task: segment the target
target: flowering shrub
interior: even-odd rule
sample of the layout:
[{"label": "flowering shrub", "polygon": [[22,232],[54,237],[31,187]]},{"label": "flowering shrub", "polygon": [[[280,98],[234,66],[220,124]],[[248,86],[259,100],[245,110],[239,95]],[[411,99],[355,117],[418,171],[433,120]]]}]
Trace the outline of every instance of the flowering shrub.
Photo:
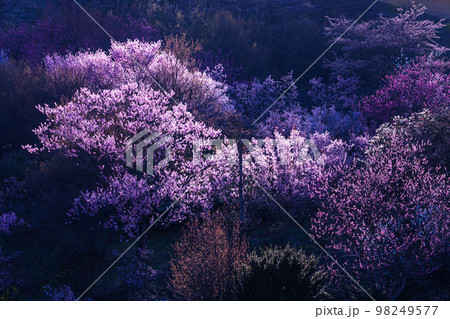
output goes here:
[{"label": "flowering shrub", "polygon": [[[398,282],[405,282],[410,276],[428,274],[440,267],[448,254],[449,230],[449,180],[447,175],[430,169],[427,164],[427,160],[422,156],[423,144],[403,140],[403,136],[394,131],[389,142],[381,145],[372,142],[364,163],[355,165],[335,186],[313,220],[313,230],[318,238],[329,242],[328,247],[340,251],[345,258],[347,269],[352,269],[363,278],[365,271],[387,273],[389,278]],[[391,297],[395,299],[400,294],[401,289],[395,293],[391,291]],[[397,284],[401,288],[405,284]]]},{"label": "flowering shrub", "polygon": [[[377,85],[379,80],[392,70],[394,61],[403,54],[408,57],[427,55],[433,51],[442,51],[446,50],[435,42],[438,38],[438,31],[445,26],[441,21],[437,22],[421,19],[426,10],[425,6],[412,2],[412,8],[405,10],[400,8],[397,15],[393,17],[380,16],[379,19],[361,22],[350,28],[346,34],[338,40],[337,45],[339,52],[333,61],[327,61],[324,65],[331,70],[335,78],[341,76],[347,79],[355,77],[365,85]],[[331,42],[338,38],[351,24],[352,20],[345,18],[329,18],[330,26],[325,29],[325,33]]]},{"label": "flowering shrub", "polygon": [[23,225],[25,223],[23,219],[19,218],[14,212],[9,212],[11,213],[5,213],[2,215],[0,215],[0,232],[2,232],[7,235],[11,234],[11,228],[15,226]]},{"label": "flowering shrub", "polygon": [[357,93],[359,86],[358,80],[355,77],[345,78],[340,75],[338,75],[332,84],[325,84],[321,78],[315,78],[310,81],[311,87],[307,94],[311,97],[312,102],[316,107],[335,108],[340,111],[344,111],[353,109],[359,97]]},{"label": "flowering shrub", "polygon": [[[307,136],[317,133],[331,132],[332,136],[348,139],[353,135],[360,135],[366,130],[358,112],[353,109],[358,99],[356,81],[346,80],[339,76],[337,85],[325,85],[320,78],[311,80],[312,89],[308,92],[314,106],[311,111],[303,108],[298,101],[298,91],[295,85],[277,102],[271,107],[264,118],[257,122],[257,136],[262,137],[273,136],[273,131],[276,130],[288,137],[292,129],[297,129]],[[253,120],[262,114],[293,82],[292,74],[289,74],[278,81],[274,80],[270,77],[261,83],[257,79],[248,84],[238,83],[230,89],[236,108]]]},{"label": "flowering shrub", "polygon": [[265,121],[257,125],[258,129],[258,135],[263,136],[273,136],[274,128],[287,137],[294,128],[306,136],[310,136],[315,133],[328,133],[337,138],[349,139],[353,136],[358,136],[364,133],[366,129],[363,123],[360,113],[355,111],[345,112],[338,111],[333,107],[316,107],[309,111],[300,107],[293,110],[282,110],[268,111],[269,115]]},{"label": "flowering shrub", "polygon": [[232,299],[238,269],[246,260],[248,245],[247,241],[242,236],[239,222],[235,220],[231,222],[226,220],[219,212],[208,216],[202,221],[195,219],[190,222],[180,241],[174,245],[174,256],[170,263],[171,267],[171,275],[170,284],[176,297],[188,300],[228,300]]},{"label": "flowering shrub", "polygon": [[448,74],[449,66],[448,62],[431,57],[426,59],[422,58],[416,61],[399,67],[395,74],[386,76],[386,83],[373,95],[364,98],[358,106],[369,125],[373,128],[391,119],[396,115],[404,116],[421,110],[427,108],[433,111],[450,106],[450,75]]}]

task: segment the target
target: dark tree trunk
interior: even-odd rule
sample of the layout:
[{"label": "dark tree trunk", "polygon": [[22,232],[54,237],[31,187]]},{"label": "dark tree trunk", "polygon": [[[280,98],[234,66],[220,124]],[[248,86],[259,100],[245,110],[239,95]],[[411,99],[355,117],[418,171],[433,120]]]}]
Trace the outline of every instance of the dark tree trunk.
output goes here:
[{"label": "dark tree trunk", "polygon": [[243,191],[243,161],[243,144],[241,138],[239,138],[237,142],[238,152],[238,166],[239,172],[239,187],[238,185],[239,191],[239,201],[240,219],[243,226],[244,226],[245,220],[244,204]]}]

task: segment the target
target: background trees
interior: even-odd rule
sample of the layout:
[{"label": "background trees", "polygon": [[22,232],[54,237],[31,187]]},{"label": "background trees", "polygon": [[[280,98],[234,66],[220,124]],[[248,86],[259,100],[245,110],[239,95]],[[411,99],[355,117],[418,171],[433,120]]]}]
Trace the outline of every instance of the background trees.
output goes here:
[{"label": "background trees", "polygon": [[[334,59],[327,62],[325,66],[331,70],[334,77],[341,76],[345,78],[355,77],[360,81],[362,86],[373,86],[383,77],[391,72],[393,68],[393,62],[400,56],[411,58],[418,56],[427,55],[434,51],[441,52],[447,50],[436,42],[439,30],[445,26],[442,22],[436,22],[421,19],[427,9],[424,5],[413,3],[409,10],[399,9],[397,15],[393,17],[380,16],[380,18],[359,23],[349,30],[347,34],[338,40],[339,50]],[[334,40],[346,30],[352,21],[345,18],[329,18],[330,26],[325,28],[325,33],[330,42]]]}]

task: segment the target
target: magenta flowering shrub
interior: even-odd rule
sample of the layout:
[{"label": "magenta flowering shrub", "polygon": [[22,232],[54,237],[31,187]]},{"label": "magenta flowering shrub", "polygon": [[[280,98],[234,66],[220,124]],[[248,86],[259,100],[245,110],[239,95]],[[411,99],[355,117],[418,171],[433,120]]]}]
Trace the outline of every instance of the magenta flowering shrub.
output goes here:
[{"label": "magenta flowering shrub", "polygon": [[[370,272],[372,276],[378,272],[384,274],[398,284],[394,289],[405,287],[402,283],[414,276],[428,274],[439,268],[444,262],[449,250],[449,177],[444,173],[428,167],[426,158],[422,155],[423,145],[410,141],[405,141],[403,136],[394,131],[389,142],[384,144],[371,143],[364,162],[354,164],[351,170],[333,187],[323,203],[322,207],[314,218],[312,228],[317,238],[328,243],[328,247],[339,251],[346,264],[346,268],[362,278]],[[391,291],[391,297],[397,298],[401,290],[396,292]]]},{"label": "magenta flowering shrub", "polygon": [[[347,79],[354,77],[364,85],[371,84],[377,85],[379,80],[392,70],[396,59],[402,55],[412,58],[418,56],[427,55],[434,51],[441,52],[447,50],[436,43],[439,30],[444,27],[443,21],[436,22],[422,18],[427,9],[424,5],[412,3],[412,7],[407,10],[400,8],[397,15],[392,17],[386,17],[382,15],[377,19],[358,23],[354,26],[342,37],[337,41],[337,47],[339,51],[334,60],[325,62],[325,66],[331,70],[335,78],[341,76]],[[331,43],[341,35],[353,21],[346,18],[329,18],[330,26],[325,29],[325,33]]]},{"label": "magenta flowering shrub", "polygon": [[395,115],[406,116],[418,112],[426,108],[432,111],[436,111],[450,106],[450,78],[449,71],[450,69],[448,61],[431,58],[422,58],[418,60],[399,67],[394,74],[386,76],[385,83],[374,95],[363,98],[358,107],[369,124],[373,128],[392,119]]}]

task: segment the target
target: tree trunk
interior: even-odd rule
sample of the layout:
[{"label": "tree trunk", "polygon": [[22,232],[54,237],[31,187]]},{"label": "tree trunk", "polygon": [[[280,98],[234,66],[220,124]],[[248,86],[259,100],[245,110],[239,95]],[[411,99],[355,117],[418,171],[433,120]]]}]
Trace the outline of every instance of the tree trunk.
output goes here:
[{"label": "tree trunk", "polygon": [[243,191],[243,144],[241,138],[239,138],[237,142],[238,151],[238,155],[239,183],[238,187],[239,197],[239,201],[240,219],[243,226],[244,226],[245,220],[244,204]]}]

